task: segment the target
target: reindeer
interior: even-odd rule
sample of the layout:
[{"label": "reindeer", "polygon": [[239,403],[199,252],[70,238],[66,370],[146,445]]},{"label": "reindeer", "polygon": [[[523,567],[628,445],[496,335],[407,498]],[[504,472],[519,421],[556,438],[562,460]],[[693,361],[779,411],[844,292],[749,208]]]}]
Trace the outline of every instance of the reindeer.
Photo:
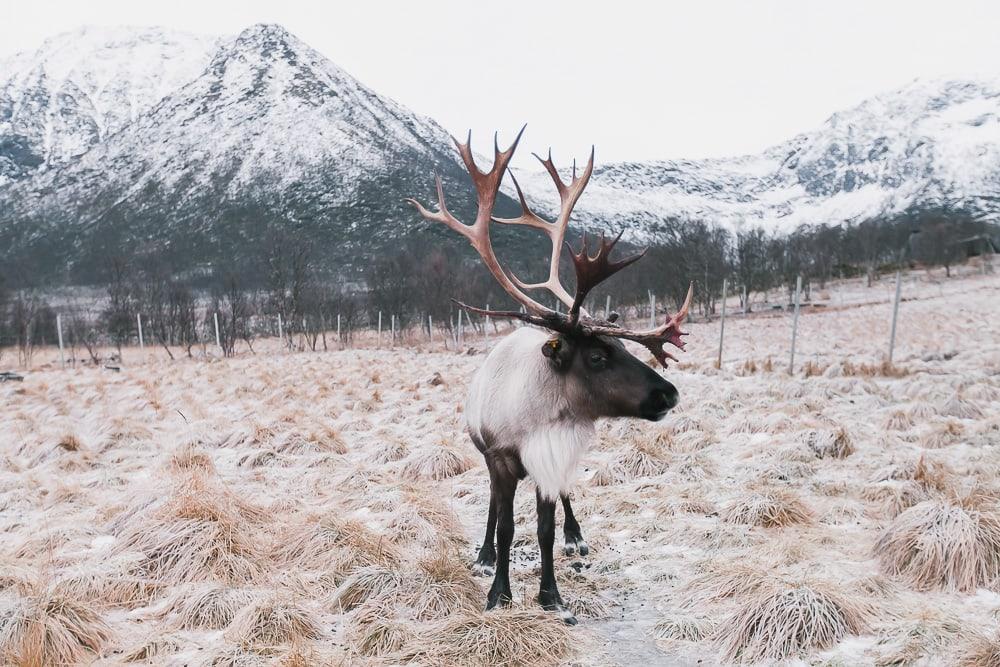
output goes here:
[{"label": "reindeer", "polygon": [[[414,199],[407,199],[426,220],[441,222],[465,237],[506,292],[521,306],[522,310],[490,311],[455,301],[465,311],[495,318],[516,319],[535,327],[521,327],[496,344],[471,382],[465,409],[468,433],[488,467],[491,495],[484,541],[473,568],[478,573],[494,577],[487,598],[486,610],[510,603],[512,597],[509,580],[510,550],[514,532],[513,504],[518,481],[529,475],[536,486],[537,530],[542,569],[538,601],[545,610],[555,612],[569,625],[577,621],[560,596],[553,568],[553,553],[556,499],[564,508],[565,553],[587,555],[588,549],[572,511],[569,496],[579,462],[593,436],[597,418],[635,417],[657,422],[679,402],[677,388],[627,350],[621,340],[631,340],[645,346],[663,366],[673,357],[663,347],[667,342],[683,350],[680,327],[690,305],[692,288],[679,312],[654,329],[637,331],[620,327],[614,312],[603,319],[587,313],[582,304],[595,286],[642,257],[646,250],[614,262],[609,257],[621,235],[609,242],[602,236],[593,256],[585,233],[579,253],[570,252],[576,275],[576,291],[571,297],[559,279],[560,256],[571,213],[593,172],[594,150],[579,178],[574,163],[571,183],[563,182],[551,158],[538,158],[551,177],[561,198],[557,219],[547,222],[531,210],[516,179],[511,175],[523,212],[516,219],[493,218],[492,213],[505,172],[525,128],[521,129],[510,148],[501,152],[495,138],[494,163],[489,173],[480,171],[473,158],[470,134],[465,144],[453,139],[476,189],[478,208],[473,224],[462,223],[447,210],[441,178],[436,177],[438,211],[430,211]],[[546,281],[529,285],[502,268],[491,247],[490,223],[527,226],[545,232],[552,245]],[[522,290],[545,288],[568,308],[565,314],[541,305]]]}]

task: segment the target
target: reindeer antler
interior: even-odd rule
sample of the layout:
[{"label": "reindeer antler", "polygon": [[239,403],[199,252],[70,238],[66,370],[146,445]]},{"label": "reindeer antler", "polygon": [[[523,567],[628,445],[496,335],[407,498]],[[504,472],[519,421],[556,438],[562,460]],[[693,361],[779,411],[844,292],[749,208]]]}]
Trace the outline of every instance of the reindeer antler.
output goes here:
[{"label": "reindeer antler", "polygon": [[[507,151],[500,151],[495,135],[494,165],[489,172],[481,172],[475,163],[471,149],[471,131],[465,144],[453,139],[476,188],[478,208],[475,222],[470,225],[460,222],[447,209],[440,177],[436,176],[438,211],[431,212],[414,199],[407,199],[426,219],[443,223],[467,238],[494,277],[511,297],[523,306],[525,312],[486,310],[455,301],[463,309],[489,317],[516,319],[566,334],[598,335],[630,340],[645,346],[665,368],[669,359],[677,360],[663,348],[667,342],[682,350],[684,346],[680,327],[686,318],[693,294],[693,283],[689,288],[684,304],[676,314],[668,317],[663,325],[647,330],[624,329],[612,321],[591,317],[581,306],[594,287],[645,255],[646,250],[614,262],[609,256],[624,232],[608,242],[602,234],[596,255],[591,256],[586,233],[584,233],[580,253],[574,253],[564,239],[572,211],[587,185],[593,172],[594,149],[581,176],[577,177],[575,161],[570,184],[563,183],[552,160],[550,151],[547,160],[535,155],[547,170],[560,195],[560,210],[554,221],[548,222],[532,211],[516,179],[511,175],[523,211],[518,218],[493,218],[492,212],[502,179],[525,128],[523,126]],[[526,284],[502,268],[493,251],[489,231],[491,221],[503,224],[528,226],[543,231],[552,243],[548,278],[540,283]],[[563,244],[570,250],[577,278],[575,295],[571,297],[559,280],[559,263]],[[525,294],[522,289],[545,288],[570,309],[568,315],[549,309]]]}]

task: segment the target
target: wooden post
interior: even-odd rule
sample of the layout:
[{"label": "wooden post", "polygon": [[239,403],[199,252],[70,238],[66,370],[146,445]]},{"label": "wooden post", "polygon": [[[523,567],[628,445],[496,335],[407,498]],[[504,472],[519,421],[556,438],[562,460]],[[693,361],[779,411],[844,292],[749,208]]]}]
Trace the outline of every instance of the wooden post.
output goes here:
[{"label": "wooden post", "polygon": [[341,335],[341,316],[339,313],[337,316],[337,335],[338,341],[340,341]]},{"label": "wooden post", "polygon": [[605,311],[604,315],[606,320],[607,319],[610,313],[611,303],[611,298],[609,293],[606,297]]},{"label": "wooden post", "polygon": [[652,329],[656,327],[655,316],[655,296],[650,289],[648,292],[650,301],[650,321],[649,328]]},{"label": "wooden post", "polygon": [[394,313],[391,317],[391,346],[395,346],[396,334],[396,319]]},{"label": "wooden post", "polygon": [[65,366],[64,349],[63,336],[61,322],[61,314],[57,314],[57,327],[58,341],[60,350],[61,366],[64,370]]},{"label": "wooden post", "polygon": [[382,313],[383,312],[379,311],[378,315],[378,319],[377,332],[378,330],[377,339],[377,347],[380,348],[381,346],[382,324]]},{"label": "wooden post", "polygon": [[890,365],[893,360],[895,339],[896,335],[897,321],[901,292],[901,270],[897,270],[894,302],[891,326],[888,360]]},{"label": "wooden post", "polygon": [[722,295],[722,303],[720,329],[720,333],[719,348],[717,362],[717,368],[721,368],[723,356],[723,347],[726,312],[726,304],[728,284],[728,279],[724,279]]},{"label": "wooden post", "polygon": [[218,318],[218,313],[217,311],[213,313],[213,316],[216,342],[218,347],[222,348],[221,343],[219,327]]},{"label": "wooden post", "polygon": [[283,324],[280,312],[277,316],[278,327],[279,339],[279,343],[283,343]]},{"label": "wooden post", "polygon": [[432,316],[428,313],[428,339],[430,344],[433,344],[433,323]]},{"label": "wooden post", "polygon": [[137,319],[138,337],[141,351],[144,348],[144,342],[142,322],[141,314],[137,314]]},{"label": "wooden post", "polygon": [[800,305],[801,282],[802,284],[801,276],[797,276],[795,296],[794,307],[793,326],[791,347],[789,371],[789,374],[792,375],[794,371],[794,364],[797,329]]},{"label": "wooden post", "polygon": [[742,303],[743,303],[742,311],[743,315],[746,315],[748,310],[748,295],[747,290],[745,284],[743,287],[743,299]]}]

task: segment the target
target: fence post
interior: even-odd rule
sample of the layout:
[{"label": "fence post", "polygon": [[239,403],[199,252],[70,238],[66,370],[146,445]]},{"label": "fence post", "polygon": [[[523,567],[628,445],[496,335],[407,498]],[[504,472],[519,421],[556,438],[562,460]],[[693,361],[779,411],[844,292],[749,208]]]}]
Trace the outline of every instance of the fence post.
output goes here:
[{"label": "fence post", "polygon": [[61,322],[61,314],[57,314],[57,330],[59,347],[60,349],[61,367],[65,370],[65,362],[64,351],[63,336]]},{"label": "fence post", "polygon": [[726,312],[726,304],[728,283],[728,279],[726,278],[723,283],[721,312],[720,333],[719,347],[717,363],[717,368],[721,368],[723,356],[723,347]]},{"label": "fence post", "polygon": [[796,344],[797,328],[800,306],[801,276],[797,276],[795,296],[794,307],[793,326],[791,347],[789,371],[789,375],[793,375],[794,369],[795,348]]},{"label": "fence post", "polygon": [[377,332],[378,330],[377,339],[377,347],[380,348],[381,346],[382,324],[382,313],[383,312],[379,311],[378,315],[378,319]]},{"label": "fence post", "polygon": [[216,310],[213,314],[215,333],[216,342],[218,347],[222,348],[221,344],[219,326],[218,317],[218,313]]},{"label": "fence post", "polygon": [[893,359],[897,320],[901,293],[901,270],[897,270],[894,302],[892,318],[888,359],[890,365]]},{"label": "fence post", "polygon": [[650,324],[649,326],[651,330],[656,327],[655,314],[655,296],[650,289],[650,291],[648,291],[650,303]]},{"label": "fence post", "polygon": [[[484,340],[488,339],[488,327],[490,323],[490,317],[485,314],[483,324],[483,336]],[[490,307],[488,303],[486,305],[486,310],[489,311]]]},{"label": "fence post", "polygon": [[605,311],[604,315],[605,319],[607,319],[610,313],[611,299],[610,295],[609,293],[606,297]]},{"label": "fence post", "polygon": [[144,348],[144,342],[142,322],[141,313],[137,313],[137,319],[138,337],[141,351]]},{"label": "fence post", "polygon": [[433,344],[433,323],[432,316],[428,313],[428,340],[430,344]]},{"label": "fence post", "polygon": [[396,334],[396,319],[394,313],[391,316],[391,346],[395,346]]},{"label": "fence post", "polygon": [[338,342],[342,341],[341,340],[341,316],[338,312],[337,319],[337,334]]},{"label": "fence post", "polygon": [[743,292],[742,311],[743,315],[746,315],[748,310],[748,295],[746,285],[743,285]]},{"label": "fence post", "polygon": [[283,344],[283,325],[282,318],[279,312],[277,316],[278,327],[279,339],[279,343]]},{"label": "fence post", "polygon": [[463,312],[460,308],[458,312],[458,317],[457,334],[456,343],[459,348],[463,345]]}]

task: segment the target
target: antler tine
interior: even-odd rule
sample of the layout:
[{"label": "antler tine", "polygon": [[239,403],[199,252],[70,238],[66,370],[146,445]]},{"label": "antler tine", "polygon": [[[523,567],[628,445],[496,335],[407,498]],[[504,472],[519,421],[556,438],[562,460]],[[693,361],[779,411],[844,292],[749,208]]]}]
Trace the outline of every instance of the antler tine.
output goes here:
[{"label": "antler tine", "polygon": [[552,158],[551,147],[548,152],[548,157],[544,159],[533,152],[534,157],[542,163],[555,185],[560,197],[560,210],[555,220],[551,222],[546,221],[530,209],[519,185],[511,173],[522,207],[522,214],[517,218],[493,218],[497,223],[529,226],[543,231],[548,235],[552,244],[548,276],[544,281],[531,284],[525,283],[512,274],[512,279],[521,289],[531,289],[546,288],[566,306],[571,309],[575,300],[560,282],[559,271],[562,248],[571,213],[592,175],[595,151],[593,145],[587,165],[581,176],[577,177],[575,159],[573,165],[573,177],[568,185],[562,180]]},{"label": "antler tine", "polygon": [[477,194],[477,213],[475,221],[470,225],[461,222],[448,211],[445,201],[443,187],[440,177],[436,177],[439,211],[431,212],[414,199],[407,199],[425,219],[443,223],[467,238],[493,276],[511,297],[524,306],[528,312],[543,316],[555,313],[532,299],[512,282],[496,257],[491,244],[489,226],[503,174],[507,169],[526,126],[522,126],[510,147],[504,151],[500,151],[496,136],[494,162],[489,172],[482,172],[476,164],[471,148],[471,129],[464,143],[452,138],[471,178]]},{"label": "antler tine", "polygon": [[610,254],[623,234],[624,229],[612,240],[608,242],[602,232],[596,256],[589,255],[588,235],[584,231],[580,253],[573,253],[567,242],[566,247],[570,252],[576,274],[576,293],[570,312],[571,323],[575,324],[579,319],[579,315],[582,304],[592,289],[619,271],[642,258],[647,250],[642,251],[619,261],[610,261]]},{"label": "antler tine", "polygon": [[687,316],[693,297],[693,283],[691,283],[684,302],[676,314],[667,318],[664,324],[652,329],[639,331],[622,329],[610,323],[606,324],[602,322],[586,323],[585,327],[592,335],[605,335],[633,341],[641,344],[648,349],[661,364],[666,368],[668,359],[678,361],[675,357],[663,348],[667,342],[683,351],[685,343],[681,337],[688,334],[680,329]]}]

